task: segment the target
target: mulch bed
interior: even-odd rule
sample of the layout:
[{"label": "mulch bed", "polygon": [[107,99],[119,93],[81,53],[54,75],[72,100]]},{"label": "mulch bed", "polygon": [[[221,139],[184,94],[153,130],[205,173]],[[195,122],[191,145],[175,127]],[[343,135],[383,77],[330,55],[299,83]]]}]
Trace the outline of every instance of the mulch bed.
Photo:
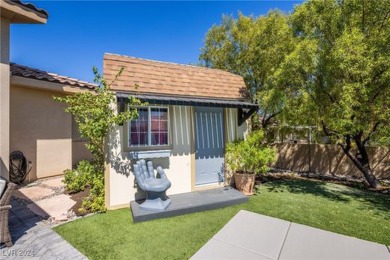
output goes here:
[{"label": "mulch bed", "polygon": [[74,212],[76,216],[84,216],[90,213],[90,212],[81,213],[79,210],[81,208],[83,199],[87,197],[90,193],[90,188],[88,187],[83,191],[81,191],[76,193],[72,193],[68,194],[70,195],[72,200],[76,201],[76,204],[71,208],[73,212]]}]

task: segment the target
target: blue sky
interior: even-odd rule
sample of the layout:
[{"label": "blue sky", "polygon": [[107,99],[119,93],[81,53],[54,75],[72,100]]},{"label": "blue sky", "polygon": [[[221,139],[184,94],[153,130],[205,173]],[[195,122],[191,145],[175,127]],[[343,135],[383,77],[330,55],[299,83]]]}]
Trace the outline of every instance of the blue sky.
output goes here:
[{"label": "blue sky", "polygon": [[294,6],[301,1],[217,1],[213,2],[205,1],[147,1],[143,2],[131,1],[23,1],[33,3],[38,7],[45,9],[49,14],[47,25],[12,25],[11,32],[11,61],[21,64],[88,81],[93,81],[92,67],[96,66],[102,72],[102,61],[104,53],[106,52],[157,60],[187,64],[192,63],[197,63],[201,48],[207,31],[214,24],[220,24],[222,14],[231,14],[236,16],[239,11],[246,15],[257,15],[265,14],[271,9],[277,8],[287,12],[292,11]]}]

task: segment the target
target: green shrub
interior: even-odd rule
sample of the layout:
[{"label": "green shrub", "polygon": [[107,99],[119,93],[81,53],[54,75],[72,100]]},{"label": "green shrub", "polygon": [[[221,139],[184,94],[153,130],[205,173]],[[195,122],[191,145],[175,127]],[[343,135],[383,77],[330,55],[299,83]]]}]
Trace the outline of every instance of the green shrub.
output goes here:
[{"label": "green shrub", "polygon": [[82,207],[78,210],[83,213],[90,212],[106,212],[105,201],[104,195],[105,197],[104,180],[104,175],[102,174],[98,174],[93,180],[89,196],[84,199],[82,205]]},{"label": "green shrub", "polygon": [[83,213],[92,212],[105,212],[104,191],[104,174],[96,169],[95,165],[88,161],[84,160],[79,162],[76,169],[72,170],[66,170],[64,183],[66,184],[66,189],[71,192],[77,192],[85,190],[88,186],[90,188],[90,192],[89,196],[84,199],[81,208],[78,210]]},{"label": "green shrub", "polygon": [[91,186],[91,184],[93,180],[96,175],[96,171],[94,165],[90,164],[92,163],[86,160],[84,160],[79,162],[76,169],[70,170],[69,169],[64,171],[65,175],[64,182],[66,185],[66,189],[71,192],[76,192],[83,191],[87,186]]},{"label": "green shrub", "polygon": [[268,165],[275,161],[276,151],[272,148],[267,146],[267,145],[264,141],[264,135],[263,131],[259,130],[253,132],[248,135],[246,140],[240,140],[227,144],[225,158],[227,166],[234,172],[239,172],[256,174],[260,174],[265,173],[269,170]]}]

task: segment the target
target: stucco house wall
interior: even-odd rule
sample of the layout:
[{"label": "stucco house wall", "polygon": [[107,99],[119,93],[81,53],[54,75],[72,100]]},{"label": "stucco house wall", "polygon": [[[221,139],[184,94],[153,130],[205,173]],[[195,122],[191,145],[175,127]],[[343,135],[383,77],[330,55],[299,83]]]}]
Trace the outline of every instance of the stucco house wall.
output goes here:
[{"label": "stucco house wall", "polygon": [[72,166],[76,166],[81,160],[92,160],[92,155],[90,151],[86,148],[87,141],[86,139],[81,137],[79,131],[78,133],[78,128],[77,124],[73,119],[72,122],[72,153],[71,151],[72,157]]},{"label": "stucco house wall", "polygon": [[[169,157],[152,159],[155,166],[159,165],[164,169],[168,177],[174,185],[169,189],[167,194],[171,194],[182,193],[187,191],[191,191],[191,136],[192,132],[190,126],[192,120],[190,107],[171,107],[171,122],[172,130],[173,148]],[[106,183],[106,190],[109,193],[108,208],[128,206],[130,200],[140,199],[144,197],[142,191],[138,190],[135,184],[135,179],[131,169],[135,161],[130,159],[130,152],[123,151],[124,126],[118,126],[115,131],[110,137],[109,146],[110,155],[109,179]]]},{"label": "stucco house wall", "polygon": [[[10,41],[10,20],[2,16],[0,18],[0,123],[1,121],[0,128],[0,175],[8,180],[9,174],[9,137],[10,131],[9,126],[9,122],[10,82],[9,55],[10,49],[9,45]],[[0,9],[0,13],[3,11]]]},{"label": "stucco house wall", "polygon": [[32,163],[32,169],[26,181],[63,174],[63,169],[70,169],[72,165],[72,126],[71,115],[64,112],[65,104],[53,101],[53,95],[56,93],[17,86],[11,86],[10,125],[11,134],[10,143],[10,151],[22,151],[28,161]]},{"label": "stucco house wall", "polygon": [[[83,159],[91,160],[92,156],[85,146],[86,141],[80,138],[77,127],[70,114],[64,111],[66,104],[52,100],[55,95],[59,97],[82,91],[88,91],[86,83],[70,81],[64,77],[58,78],[58,75],[15,64],[11,64],[10,113],[10,152],[15,151],[21,151],[30,163],[31,170],[24,181],[29,182],[42,178],[50,177],[63,174],[64,170],[69,169],[79,161]],[[51,75],[57,75],[56,78]]]},{"label": "stucco house wall", "polygon": [[0,176],[9,179],[9,162],[10,140],[10,24],[26,23],[24,24],[46,23],[48,16],[47,11],[37,8],[33,5],[29,4],[25,4],[19,1],[4,0],[0,0],[0,122],[1,120],[0,129]]}]

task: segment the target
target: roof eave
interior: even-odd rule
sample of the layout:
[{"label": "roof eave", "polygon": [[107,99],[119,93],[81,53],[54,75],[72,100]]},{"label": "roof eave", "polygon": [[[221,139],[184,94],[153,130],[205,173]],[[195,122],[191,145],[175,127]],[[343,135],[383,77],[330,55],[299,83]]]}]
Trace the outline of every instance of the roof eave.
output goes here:
[{"label": "roof eave", "polygon": [[87,87],[83,87],[78,85],[74,85],[63,83],[55,82],[44,80],[37,79],[33,78],[29,78],[21,76],[11,75],[10,80],[11,86],[21,86],[27,88],[32,88],[38,90],[51,91],[51,92],[74,93],[91,91],[92,89]]},{"label": "roof eave", "polygon": [[57,83],[68,86],[72,86],[92,90],[99,86],[96,84],[68,77],[69,76],[64,76],[40,70],[17,64],[11,62],[10,64],[11,80],[13,76],[14,77],[36,80],[42,82],[48,82]]},{"label": "roof eave", "polygon": [[38,24],[45,24],[47,21],[48,15],[46,11],[36,8],[32,8],[32,4],[24,4],[19,1],[15,1],[1,0],[0,10],[1,16],[7,19],[12,23]]},{"label": "roof eave", "polygon": [[188,97],[172,96],[161,95],[145,94],[134,94],[123,92],[117,92],[116,95],[119,102],[126,102],[129,96],[132,96],[148,103],[158,105],[156,104],[165,105],[175,105],[192,106],[215,107],[235,108],[252,109],[258,110],[258,104],[253,103],[239,99],[234,99],[212,98],[197,96]]},{"label": "roof eave", "polygon": [[185,97],[163,96],[159,95],[159,96],[148,95],[123,93],[117,92],[116,95],[119,106],[118,108],[120,112],[125,111],[125,104],[129,102],[129,96],[135,97],[139,99],[152,105],[167,105],[182,106],[205,107],[232,108],[238,109],[237,118],[237,125],[240,126],[246,122],[250,117],[253,114],[257,111],[259,107],[257,104],[240,100],[236,100],[212,99],[208,99],[204,97],[193,97],[189,98]]}]

